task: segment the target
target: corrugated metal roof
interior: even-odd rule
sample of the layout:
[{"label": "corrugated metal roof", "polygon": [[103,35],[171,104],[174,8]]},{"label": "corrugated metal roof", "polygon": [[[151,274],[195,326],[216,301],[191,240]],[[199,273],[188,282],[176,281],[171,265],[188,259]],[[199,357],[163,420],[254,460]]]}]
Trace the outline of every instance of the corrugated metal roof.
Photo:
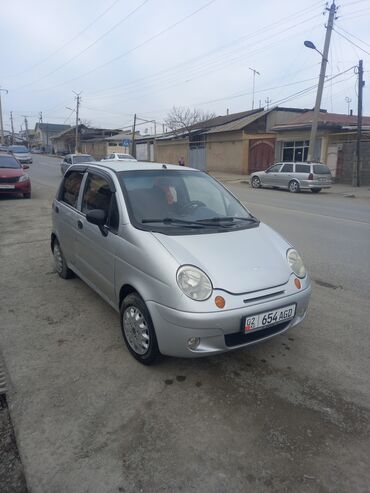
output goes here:
[{"label": "corrugated metal roof", "polygon": [[262,117],[269,113],[272,109],[268,110],[261,110],[257,113],[250,114],[244,117],[225,124],[214,127],[203,133],[210,134],[224,132],[234,131],[241,130],[245,127]]},{"label": "corrugated metal roof", "polygon": [[[328,126],[332,126],[357,125],[357,116],[353,115],[340,114],[332,113],[321,111],[319,114],[319,124]],[[306,127],[310,127],[312,124],[313,115],[313,111],[307,111],[288,122],[274,126],[272,130],[281,130],[293,128]],[[363,119],[363,124],[370,124],[370,117],[365,116]]]}]

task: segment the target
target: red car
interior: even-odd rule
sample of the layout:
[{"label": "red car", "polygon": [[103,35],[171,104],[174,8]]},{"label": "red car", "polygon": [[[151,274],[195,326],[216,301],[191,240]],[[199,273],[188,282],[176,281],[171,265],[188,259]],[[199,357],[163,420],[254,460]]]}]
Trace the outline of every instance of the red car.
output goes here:
[{"label": "red car", "polygon": [[23,167],[11,154],[0,154],[0,194],[23,194],[24,198],[31,198],[31,182],[29,176],[23,171],[30,167],[24,163]]}]

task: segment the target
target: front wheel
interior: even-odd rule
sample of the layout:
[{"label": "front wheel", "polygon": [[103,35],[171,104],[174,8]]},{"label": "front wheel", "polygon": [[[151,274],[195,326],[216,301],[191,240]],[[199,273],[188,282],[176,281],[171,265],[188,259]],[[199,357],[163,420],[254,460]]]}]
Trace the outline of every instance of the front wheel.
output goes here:
[{"label": "front wheel", "polygon": [[299,183],[295,180],[292,180],[289,184],[288,189],[289,187],[289,192],[294,193],[296,193],[300,191]]},{"label": "front wheel", "polygon": [[261,183],[260,179],[256,176],[254,177],[253,177],[251,182],[252,188],[259,188],[261,187]]},{"label": "front wheel", "polygon": [[148,310],[142,298],[136,293],[132,293],[125,298],[121,304],[120,313],[121,327],[123,336],[128,349],[135,359],[145,365],[151,365],[156,361],[160,354],[153,324]]},{"label": "front wheel", "polygon": [[27,192],[29,193],[23,193],[23,198],[28,199],[32,198],[31,197],[31,192]]},{"label": "front wheel", "polygon": [[313,193],[318,193],[323,189],[319,188],[312,188],[311,191]]}]

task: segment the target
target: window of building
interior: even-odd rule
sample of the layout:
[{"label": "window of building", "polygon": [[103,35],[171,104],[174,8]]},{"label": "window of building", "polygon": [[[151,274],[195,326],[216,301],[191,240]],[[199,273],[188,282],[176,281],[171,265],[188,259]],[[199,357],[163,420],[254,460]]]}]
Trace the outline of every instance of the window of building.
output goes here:
[{"label": "window of building", "polygon": [[304,141],[293,141],[283,142],[283,154],[282,161],[289,161],[302,162],[307,161],[309,142],[308,140]]}]

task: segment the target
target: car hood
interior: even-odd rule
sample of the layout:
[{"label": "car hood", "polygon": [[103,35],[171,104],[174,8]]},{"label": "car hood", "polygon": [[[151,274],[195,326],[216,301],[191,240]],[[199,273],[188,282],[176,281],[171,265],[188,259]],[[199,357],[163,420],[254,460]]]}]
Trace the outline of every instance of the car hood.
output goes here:
[{"label": "car hood", "polygon": [[260,223],[259,227],[235,231],[230,231],[222,233],[178,236],[170,236],[160,233],[152,233],[177,261],[180,265],[189,264],[199,267],[210,277],[214,288],[224,290],[234,294],[251,292],[265,289],[284,284],[288,281],[292,272],[286,260],[286,252],[290,245],[272,229],[264,224]]},{"label": "car hood", "polygon": [[0,178],[6,178],[22,176],[24,173],[24,171],[20,168],[17,169],[13,168],[0,168]]},{"label": "car hood", "polygon": [[18,159],[26,158],[30,158],[31,156],[32,155],[28,152],[21,153],[13,152],[13,156],[17,158]]}]

